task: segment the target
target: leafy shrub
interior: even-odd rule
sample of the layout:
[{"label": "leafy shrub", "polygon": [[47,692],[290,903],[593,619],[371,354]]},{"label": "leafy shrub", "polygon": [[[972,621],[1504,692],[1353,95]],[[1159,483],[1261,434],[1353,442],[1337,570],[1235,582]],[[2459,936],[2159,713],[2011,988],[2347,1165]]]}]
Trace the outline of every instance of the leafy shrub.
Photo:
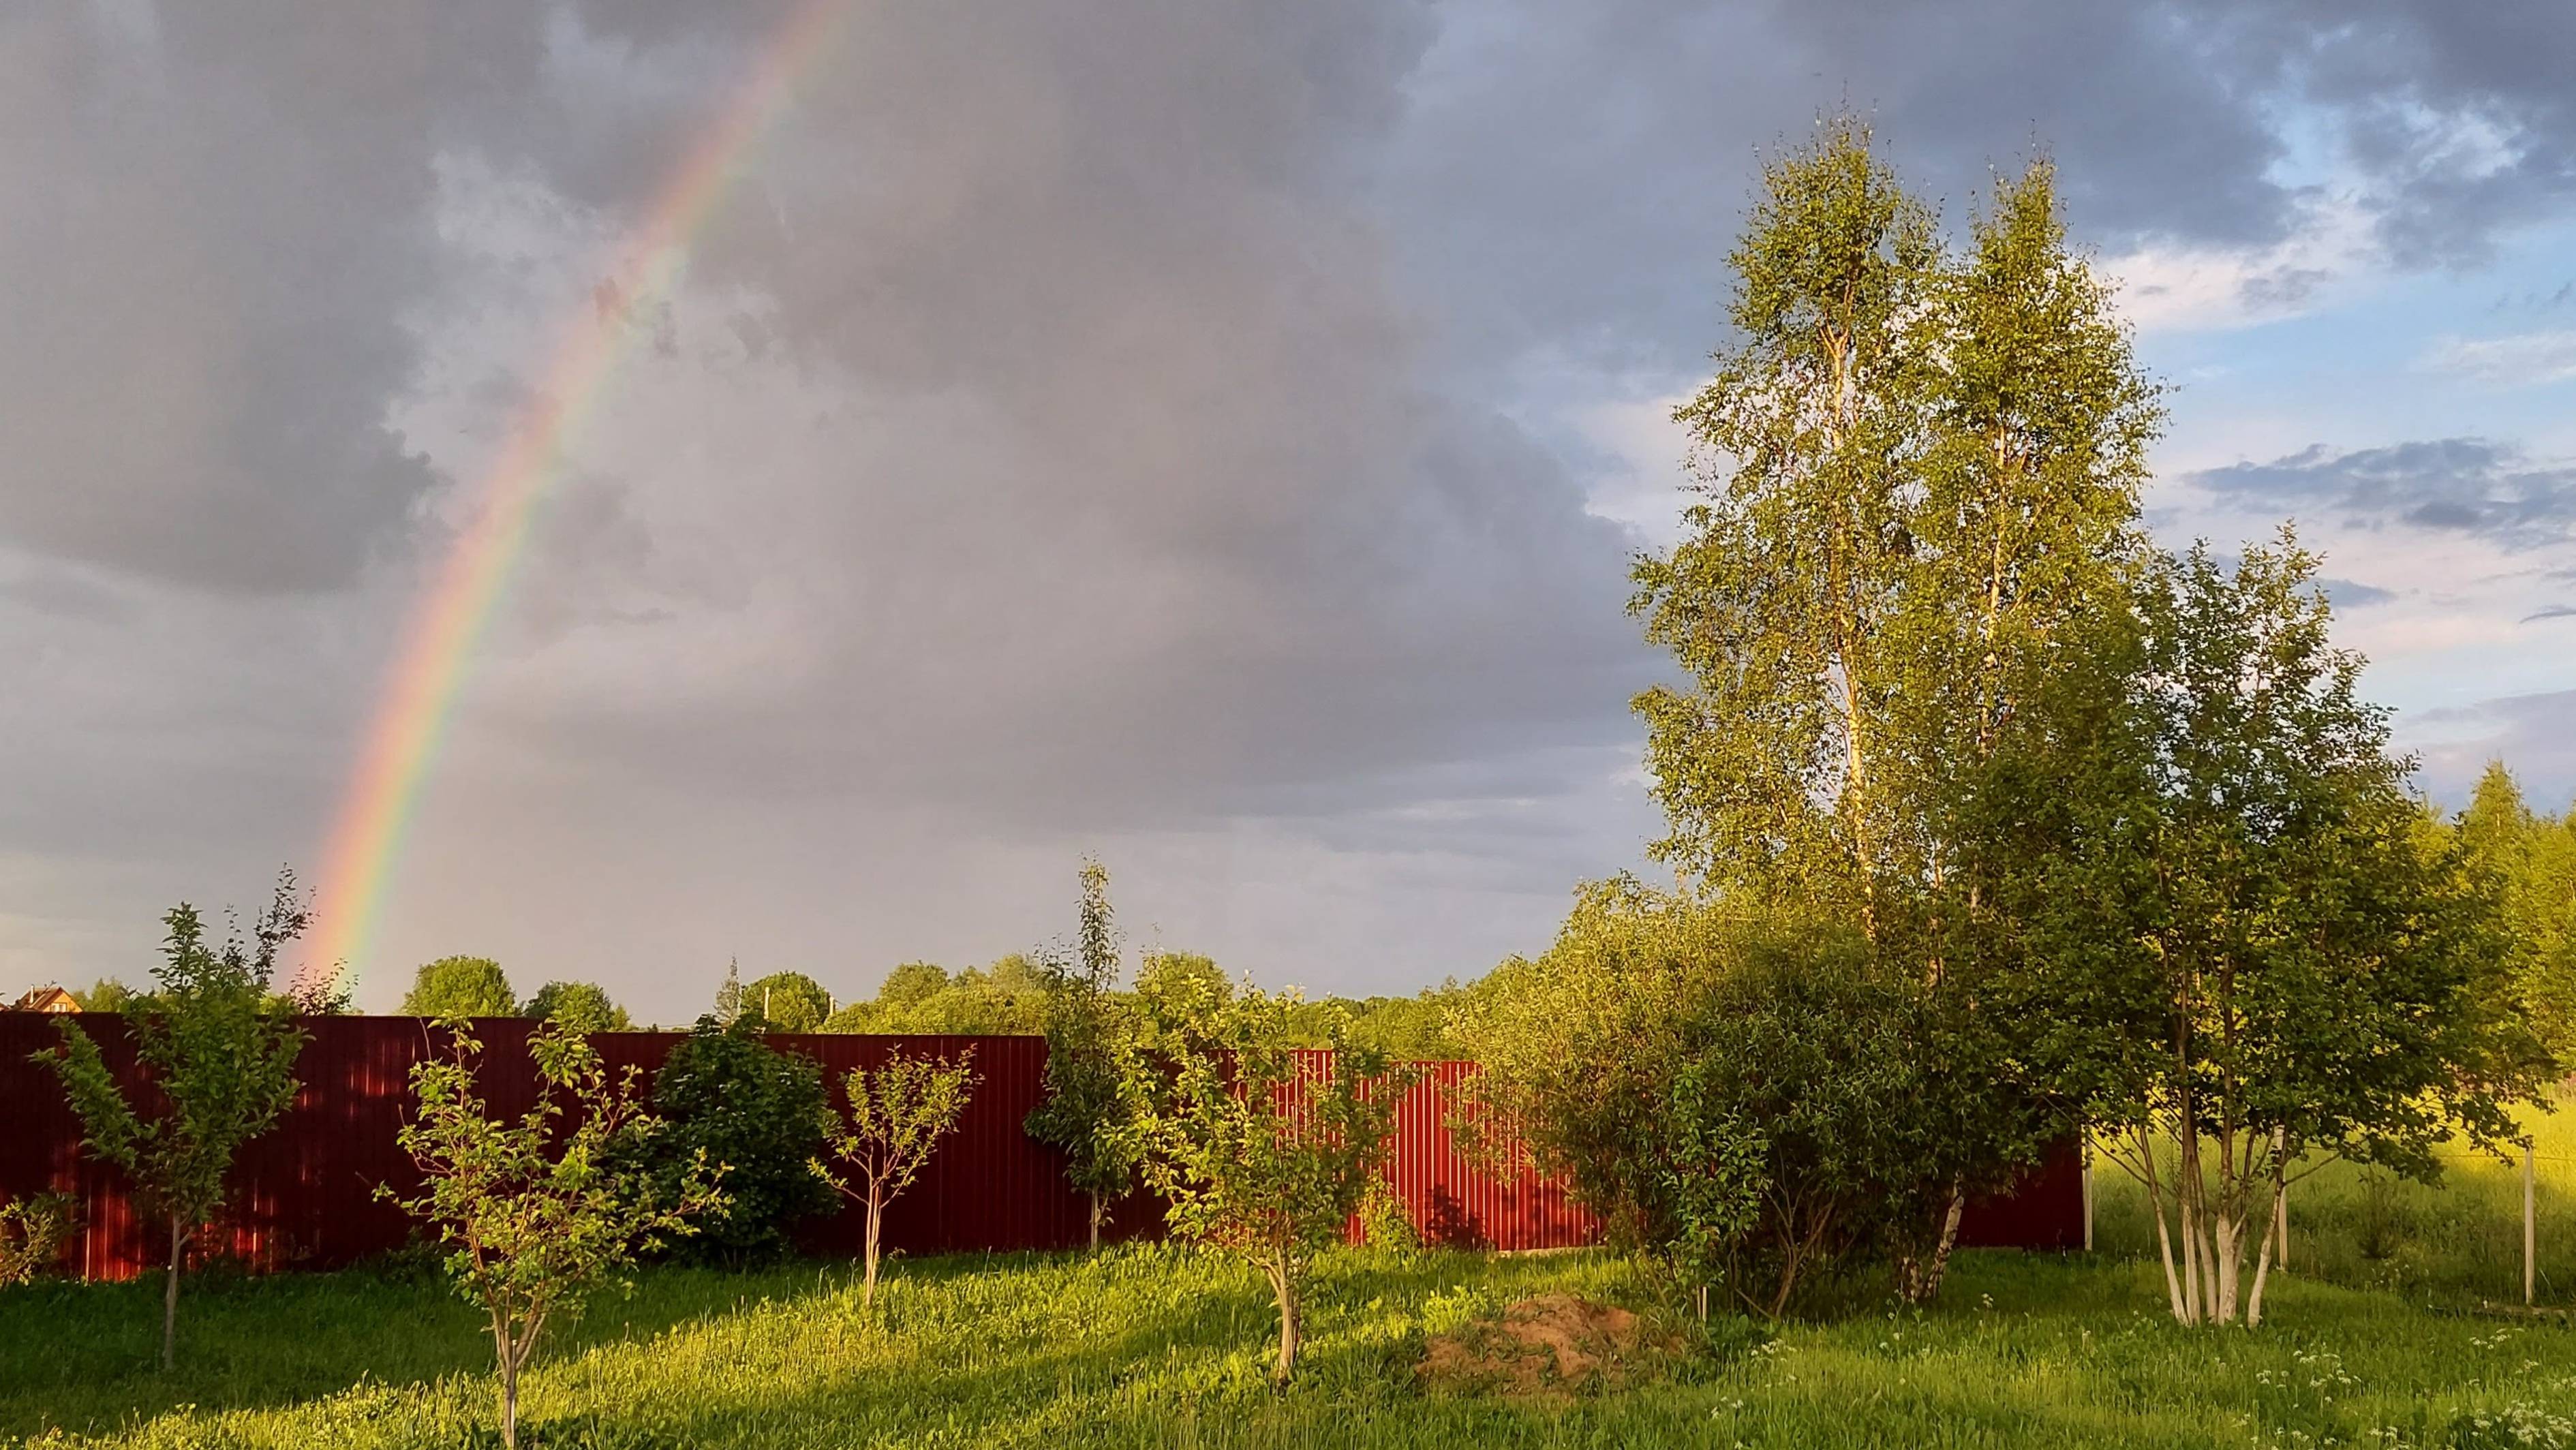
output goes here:
[{"label": "leafy shrub", "polygon": [[1370,1247],[1407,1254],[1421,1248],[1421,1235],[1414,1224],[1408,1204],[1382,1178],[1371,1181],[1361,1201],[1357,1214],[1362,1241]]},{"label": "leafy shrub", "polygon": [[0,1286],[26,1284],[59,1264],[66,1246],[77,1225],[78,1201],[70,1194],[48,1193],[0,1204]]},{"label": "leafy shrub", "polygon": [[810,1057],[771,1049],[759,1039],[760,1018],[748,1014],[728,1028],[706,1015],[672,1051],[654,1081],[653,1106],[664,1127],[654,1138],[649,1171],[665,1197],[673,1194],[699,1156],[725,1166],[724,1187],[729,1203],[698,1220],[696,1235],[674,1241],[671,1252],[693,1260],[737,1267],[781,1256],[790,1249],[789,1229],[793,1222],[835,1209],[837,1197],[808,1167],[822,1151],[834,1120],[820,1067]]}]

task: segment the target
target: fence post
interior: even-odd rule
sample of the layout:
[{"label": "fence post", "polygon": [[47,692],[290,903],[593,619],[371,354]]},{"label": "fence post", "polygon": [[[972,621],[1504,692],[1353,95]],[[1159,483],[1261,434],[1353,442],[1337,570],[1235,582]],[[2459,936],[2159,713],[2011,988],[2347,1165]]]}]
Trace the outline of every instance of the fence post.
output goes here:
[{"label": "fence post", "polygon": [[2523,1301],[2528,1308],[2535,1303],[2535,1185],[2533,1147],[2527,1141],[2523,1148],[2522,1180],[2523,1194]]}]

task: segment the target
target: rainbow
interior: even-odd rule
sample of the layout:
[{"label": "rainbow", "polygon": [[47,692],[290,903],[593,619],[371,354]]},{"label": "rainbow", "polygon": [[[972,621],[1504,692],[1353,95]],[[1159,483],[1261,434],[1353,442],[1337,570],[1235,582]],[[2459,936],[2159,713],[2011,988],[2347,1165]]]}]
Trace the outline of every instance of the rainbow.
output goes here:
[{"label": "rainbow", "polygon": [[562,472],[563,455],[610,394],[635,330],[625,325],[629,312],[667,297],[683,272],[691,240],[709,217],[745,158],[785,108],[801,78],[829,48],[848,0],[806,0],[758,56],[735,96],[683,157],[619,253],[628,259],[625,278],[602,289],[554,350],[532,404],[475,488],[472,512],[406,624],[326,843],[303,981],[351,992],[368,956],[414,809],[436,757],[463,680],[525,547],[534,513]]}]

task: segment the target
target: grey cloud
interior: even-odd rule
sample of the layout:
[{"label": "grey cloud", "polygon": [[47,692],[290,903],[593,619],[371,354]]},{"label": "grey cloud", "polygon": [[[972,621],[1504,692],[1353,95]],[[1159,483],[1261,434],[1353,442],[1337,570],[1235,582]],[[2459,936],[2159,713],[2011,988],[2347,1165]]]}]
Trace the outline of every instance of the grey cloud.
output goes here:
[{"label": "grey cloud", "polygon": [[[1817,111],[1848,105],[1875,119],[1910,178],[1958,215],[1987,192],[1989,174],[2042,147],[2054,154],[2077,235],[2114,251],[2149,243],[2256,250],[2311,227],[2334,199],[2313,169],[2321,153],[2358,174],[2331,178],[2335,193],[2358,186],[2373,247],[2396,266],[2453,266],[2479,260],[2500,230],[2564,211],[2576,193],[2576,102],[2563,59],[2576,51],[2576,6],[2479,6],[2474,20],[2443,0],[2177,0],[2140,6],[1993,0],[1971,7],[1846,0],[1720,8],[1661,0],[1582,6],[1477,0],[1448,8],[1442,37],[1413,86],[1417,112],[1398,136],[1386,188],[1422,283],[1468,317],[1462,351],[1507,359],[1533,347],[1603,367],[1686,373],[1717,337],[1723,253],[1756,175],[1757,151],[1803,136]],[[2291,305],[2328,281],[2324,265],[2294,259],[2249,280],[2248,306]],[[2472,134],[2509,159],[2487,168]]]},{"label": "grey cloud", "polygon": [[0,22],[0,186],[19,201],[0,215],[0,275],[8,276],[0,366],[0,446],[10,463],[0,494],[0,535],[21,546],[223,591],[288,592],[345,585],[370,557],[401,546],[411,509],[437,482],[415,448],[382,425],[390,397],[406,383],[414,351],[405,316],[433,293],[436,244],[425,225],[430,156],[458,84],[533,59],[533,50],[491,45],[471,6],[332,7],[262,0],[245,5],[22,6]]},{"label": "grey cloud", "polygon": [[2576,617],[2576,605],[2559,604],[2545,607],[2529,615],[2523,617],[2517,622],[2526,624],[2558,619]]},{"label": "grey cloud", "polygon": [[2536,463],[2511,446],[2470,438],[2453,438],[2347,452],[2334,451],[2321,444],[2266,463],[2245,463],[2199,472],[2191,480],[2223,500],[2258,509],[2321,512],[2349,524],[2367,527],[2407,527],[2472,534],[2514,550],[2548,547],[2576,539],[2576,466]]},{"label": "grey cloud", "polygon": [[[1957,209],[2031,145],[2057,152],[2083,237],[2261,247],[2293,233],[2317,198],[2279,179],[2281,106],[2309,106],[2368,170],[2387,247],[2409,261],[2470,257],[2490,229],[2563,203],[2564,101],[2543,85],[2553,11],[2435,33],[2393,0],[2334,30],[2295,6],[1763,6],[1108,2],[1075,9],[853,3],[844,32],[695,240],[689,298],[634,322],[634,409],[554,499],[458,715],[387,940],[427,952],[472,926],[613,982],[667,940],[713,973],[733,932],[779,953],[1001,951],[1035,937],[990,905],[1108,836],[1192,889],[1259,900],[1239,917],[1126,877],[1207,947],[1309,953],[1348,985],[1483,966],[1471,953],[1537,942],[1571,878],[1617,867],[1650,824],[1632,790],[1599,807],[1601,765],[1632,738],[1623,700],[1653,665],[1620,611],[1628,536],[1596,517],[1512,385],[1529,369],[1687,374],[1718,337],[1722,262],[1760,147],[1844,99],[1876,116],[1908,170]],[[405,598],[442,543],[429,519],[536,378],[526,348],[494,345],[492,272],[534,275],[638,217],[794,0],[389,0],[363,7],[246,3],[33,7],[0,20],[0,178],[25,205],[0,218],[0,377],[2,642],[43,661],[8,718],[29,785],[0,812],[0,854],[109,861],[93,922],[310,856]],[[2567,477],[2485,444],[2442,463],[2304,454],[2245,484],[2400,528],[2409,509],[2521,542],[2565,535]],[[564,225],[531,239],[442,236],[441,178],[478,168],[542,195]],[[2510,159],[2476,175],[2384,122],[2382,93],[2486,122]],[[0,910],[69,912],[62,876],[0,878]],[[2323,281],[2294,260],[2254,284],[2284,301]],[[1240,868],[1201,857],[1244,835]],[[404,433],[423,416],[482,431]]]},{"label": "grey cloud", "polygon": [[[775,307],[671,322],[682,367],[720,344],[743,387],[783,394],[810,381],[824,410],[800,426],[842,454],[819,468],[764,430],[722,474],[624,468],[615,514],[560,523],[622,542],[589,561],[652,594],[689,569],[809,583],[733,641],[797,661],[700,698],[653,694],[667,651],[720,649],[689,621],[618,603],[617,686],[534,663],[505,705],[530,743],[639,771],[684,765],[731,790],[939,800],[1016,819],[1122,811],[1134,819],[1302,809],[1314,793],[1435,763],[1621,739],[1646,656],[1622,613],[1627,536],[1593,516],[1559,461],[1441,375],[1390,274],[1358,180],[1429,34],[1419,14],[1377,3],[1234,10],[1139,3],[1029,16],[997,33],[936,9],[862,9],[696,249],[697,278],[759,288]],[[659,45],[696,53],[689,20],[632,31],[625,65],[649,73]],[[539,662],[568,619],[551,604],[509,647]],[[736,518],[696,518],[708,487],[738,499]],[[761,604],[678,599],[683,616]],[[549,565],[526,586],[549,600],[561,575]]]},{"label": "grey cloud", "polygon": [[2411,725],[2441,726],[2448,739],[2419,746],[2419,779],[2437,800],[2456,806],[2465,802],[2478,776],[2490,761],[2501,760],[2513,771],[2527,799],[2554,811],[2576,797],[2576,733],[2568,728],[2576,719],[2576,690],[2502,697],[2470,706],[2426,711],[2400,722],[2400,744]]},{"label": "grey cloud", "polygon": [[2331,603],[2336,609],[2355,609],[2372,607],[2390,602],[2398,597],[2394,591],[2351,580],[2330,578],[2317,581]]}]

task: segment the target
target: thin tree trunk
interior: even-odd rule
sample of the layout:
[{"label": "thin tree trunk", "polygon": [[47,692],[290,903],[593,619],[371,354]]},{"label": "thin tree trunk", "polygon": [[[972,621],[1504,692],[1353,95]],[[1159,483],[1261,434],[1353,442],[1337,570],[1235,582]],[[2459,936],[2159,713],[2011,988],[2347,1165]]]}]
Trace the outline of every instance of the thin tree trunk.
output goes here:
[{"label": "thin tree trunk", "polygon": [[501,1389],[501,1431],[504,1450],[516,1450],[517,1383],[520,1358],[517,1343],[506,1314],[496,1309],[493,1313],[493,1328]]},{"label": "thin tree trunk", "polygon": [[2185,1288],[2191,1314],[2185,1323],[2205,1323],[2213,1303],[2208,1284],[2211,1267],[2207,1262],[2201,1176],[2196,1137],[2188,1111],[2181,1116],[2185,1131],[2179,1135],[2177,1194],[2178,1224],[2183,1239]]},{"label": "thin tree trunk", "polygon": [[883,1201],[872,1189],[866,1199],[867,1219],[864,1253],[864,1275],[863,1306],[872,1309],[874,1292],[878,1276],[880,1235]]},{"label": "thin tree trunk", "polygon": [[1096,1253],[1099,1248],[1105,1208],[1102,1196],[1096,1192],[1089,1193],[1089,1246],[1091,1251]]},{"label": "thin tree trunk", "polygon": [[[2275,1256],[2274,1238],[2281,1234],[2283,1222],[2280,1209],[2285,1183],[2277,1171],[2272,1186],[2273,1211],[2267,1218],[2273,1227],[2264,1234],[2246,1307],[2245,1323],[2248,1328],[2260,1327],[2264,1294],[2270,1268]],[[2285,1256],[2285,1238],[2282,1247]]]},{"label": "thin tree trunk", "polygon": [[1955,1248],[1965,1201],[1964,1181],[1954,1179],[1941,1228],[1928,1269],[1928,1277],[1917,1302],[1926,1302],[1937,1295],[1945,1279],[1947,1262]]},{"label": "thin tree trunk", "polygon": [[2227,1324],[2236,1322],[2243,1227],[2239,1214],[2229,1208],[2226,1186],[2222,1183],[2221,1204],[2212,1216],[2212,1244],[2215,1261],[2213,1322]]},{"label": "thin tree trunk", "polygon": [[2171,1234],[2168,1229],[2161,1181],[2154,1157],[2149,1129],[2143,1123],[2136,1129],[2150,1198],[2151,1213],[2154,1217],[2162,1265],[2168,1289],[2171,1312],[2179,1323],[2189,1323],[2183,1292],[2183,1282],[2177,1268]]},{"label": "thin tree trunk", "polygon": [[175,1323],[184,1250],[188,1237],[181,1219],[174,1213],[170,1220],[170,1246],[167,1272],[165,1277],[164,1320],[161,1353],[161,1366],[164,1372],[170,1372],[175,1367]]},{"label": "thin tree trunk", "polygon": [[1279,1315],[1279,1342],[1273,1377],[1274,1387],[1284,1388],[1292,1379],[1301,1336],[1301,1328],[1297,1298],[1285,1264],[1275,1264],[1265,1269],[1273,1287]]}]

